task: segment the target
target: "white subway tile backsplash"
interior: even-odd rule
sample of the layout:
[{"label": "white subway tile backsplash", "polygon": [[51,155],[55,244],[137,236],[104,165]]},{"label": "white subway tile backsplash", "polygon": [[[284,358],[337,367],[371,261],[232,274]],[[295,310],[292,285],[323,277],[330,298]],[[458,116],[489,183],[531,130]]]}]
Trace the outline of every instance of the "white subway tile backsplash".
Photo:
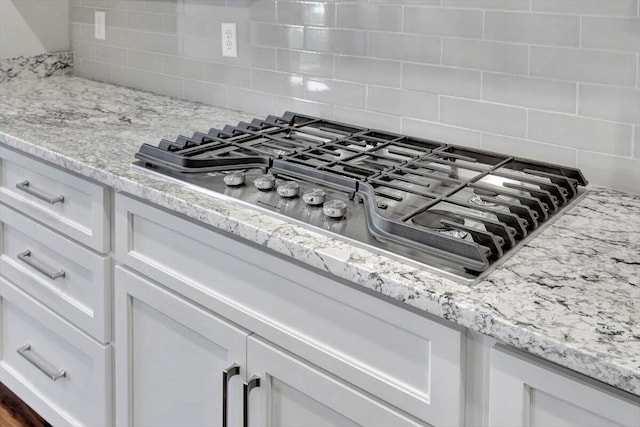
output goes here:
[{"label": "white subway tile backsplash", "polygon": [[129,27],[129,15],[126,11],[112,10],[106,10],[106,22],[108,27],[126,28]]},{"label": "white subway tile backsplash", "polygon": [[522,108],[513,107],[479,101],[456,98],[445,97],[441,97],[440,102],[440,120],[442,123],[504,135],[524,137],[526,132],[526,110]]},{"label": "white subway tile backsplash", "polygon": [[128,12],[128,28],[139,31],[158,32],[163,32],[163,15],[155,13],[133,12]]},{"label": "white subway tile backsplash", "polygon": [[122,85],[139,89],[144,89],[144,71],[132,69],[127,67],[111,66],[111,76],[109,81],[115,84]]},{"label": "white subway tile backsplash", "polygon": [[531,74],[538,76],[578,81],[610,84],[615,85],[631,86],[635,85],[636,70],[635,57],[631,54],[627,54],[596,50],[553,48],[532,46],[531,51]]},{"label": "white subway tile backsplash", "polygon": [[177,2],[169,0],[145,0],[144,8],[146,11],[159,13],[170,14],[176,14],[179,7]]},{"label": "white subway tile backsplash", "polygon": [[98,45],[76,39],[71,39],[71,47],[73,52],[76,59],[81,58],[91,60],[95,60],[95,52]]},{"label": "white subway tile backsplash", "polygon": [[441,39],[437,37],[398,33],[370,32],[368,42],[368,52],[369,56],[407,61],[411,62],[432,63],[439,63],[441,58]]},{"label": "white subway tile backsplash", "polygon": [[532,0],[531,6],[533,11],[552,12],[556,12],[580,15],[597,15],[620,16],[637,16],[638,0]]},{"label": "white subway tile backsplash", "polygon": [[226,105],[226,94],[227,88],[222,85],[213,84],[198,80],[191,80],[185,79],[183,83],[184,96],[187,98],[204,103],[211,104]]},{"label": "white subway tile backsplash", "polygon": [[403,88],[411,90],[430,92],[439,94],[471,98],[480,98],[481,90],[481,73],[477,71],[438,66],[410,64],[403,64]]},{"label": "white subway tile backsplash", "polygon": [[212,83],[225,85],[228,86],[248,88],[250,87],[251,75],[251,70],[248,68],[234,66],[223,64],[209,63],[205,65],[205,80]]},{"label": "white subway tile backsplash", "polygon": [[[164,0],[71,0],[70,5],[70,32],[78,75],[247,111],[260,115],[292,110],[442,141],[582,167],[590,182],[639,191],[640,179],[637,171],[640,161],[640,21],[638,0]],[[238,58],[221,57],[220,22],[238,22]],[[94,40],[93,16],[96,9],[107,12],[107,39]]]},{"label": "white subway tile backsplash", "polygon": [[273,114],[277,107],[277,97],[274,95],[242,89],[229,87],[227,90],[227,107],[233,109],[246,111],[253,114],[264,115]]},{"label": "white subway tile backsplash", "polygon": [[531,158],[572,167],[576,167],[576,160],[577,150],[563,146],[547,144],[520,138],[516,138],[486,133],[482,135],[482,148],[488,150],[520,157]]},{"label": "white subway tile backsplash", "polygon": [[586,151],[578,151],[578,159],[577,164],[591,183],[634,193],[640,193],[640,160],[614,156],[604,155]]},{"label": "white subway tile backsplash", "polygon": [[318,26],[324,26],[331,27],[335,26],[335,5],[330,2],[280,2],[277,9],[277,22],[281,24],[305,25]]},{"label": "white subway tile backsplash", "polygon": [[[129,30],[112,28],[107,28],[107,41],[112,45],[140,51],[145,50],[145,39],[143,34],[141,33]],[[93,39],[93,29],[91,26],[91,33],[90,38]]]},{"label": "white subway tile backsplash", "polygon": [[602,153],[623,156],[631,156],[632,125],[624,124],[569,115],[530,110],[528,121],[528,139]]},{"label": "white subway tile backsplash", "polygon": [[304,84],[303,77],[299,75],[289,74],[278,72],[259,70],[251,70],[251,89],[256,91],[265,92],[292,97],[303,97],[304,93]]},{"label": "white subway tile backsplash", "polygon": [[411,33],[416,33],[428,35],[459,37],[481,38],[483,26],[483,12],[479,10],[451,9],[428,7],[404,7],[404,31]]},{"label": "white subway tile backsplash", "polygon": [[134,51],[129,50],[127,53],[127,67],[132,68],[143,71],[150,71],[150,72],[163,70],[164,65],[163,55],[151,53]]},{"label": "white subway tile backsplash", "polygon": [[443,64],[461,67],[518,74],[526,74],[528,71],[528,47],[524,45],[463,39],[443,39]]},{"label": "white subway tile backsplash", "polygon": [[250,22],[250,41],[253,45],[262,46],[267,46],[280,48],[303,49],[305,35],[303,26],[284,26],[270,23],[258,22]]},{"label": "white subway tile backsplash", "polygon": [[339,106],[334,107],[334,114],[339,120],[365,127],[366,127],[400,133],[401,131],[401,118],[396,115],[386,114]]},{"label": "white subway tile backsplash", "polygon": [[483,99],[494,102],[547,110],[571,113],[575,113],[576,109],[577,89],[577,84],[572,82],[510,75],[506,74],[484,73],[483,78]]},{"label": "white subway tile backsplash", "polygon": [[304,30],[304,39],[303,48],[307,50],[352,55],[366,55],[367,34],[363,31],[342,30],[338,29],[320,28],[306,27]]},{"label": "white subway tile backsplash", "polygon": [[204,71],[205,63],[198,61],[189,59],[169,57],[163,57],[164,69],[164,74],[198,80],[204,80]]},{"label": "white subway tile backsplash", "polygon": [[511,10],[519,10],[524,11],[529,10],[530,4],[530,0],[443,0],[443,6],[471,8],[486,9]]},{"label": "white subway tile backsplash", "polygon": [[365,104],[365,86],[360,84],[331,80],[308,78],[305,82],[305,98],[314,101],[358,108],[363,108]]},{"label": "white subway tile backsplash", "polygon": [[183,96],[183,80],[178,77],[168,76],[163,74],[148,72],[144,72],[144,89],[150,91],[161,94],[178,98]]},{"label": "white subway tile backsplash", "polygon": [[387,31],[401,31],[402,27],[402,7],[399,5],[384,5],[359,3],[357,4],[337,4],[337,27],[342,28]]},{"label": "white subway tile backsplash", "polygon": [[107,82],[111,80],[111,67],[109,64],[99,63],[94,61],[83,59],[79,59],[81,60],[74,61],[74,70],[75,74],[81,77],[86,77],[94,79],[100,81],[107,81]]},{"label": "white subway tile backsplash", "polygon": [[580,18],[576,16],[525,13],[512,13],[487,11],[485,15],[485,26],[484,32],[486,40],[492,40],[534,44],[580,46]]},{"label": "white subway tile backsplash", "polygon": [[636,52],[640,51],[640,18],[619,18],[597,17],[584,17],[582,21],[582,46],[586,48],[605,49],[609,49],[619,51],[632,51]]},{"label": "white subway tile backsplash", "polygon": [[115,65],[118,66],[125,66],[127,63],[127,50],[122,48],[100,44],[95,46],[95,60],[102,63]]},{"label": "white subway tile backsplash", "polygon": [[410,117],[426,120],[436,121],[438,116],[438,95],[427,93],[375,86],[369,86],[367,90],[367,98],[366,107],[368,110],[392,114],[399,116]]},{"label": "white subway tile backsplash", "polygon": [[287,50],[278,49],[277,54],[277,69],[281,71],[292,73],[296,73],[321,77],[334,77],[334,55],[321,53]]},{"label": "white subway tile backsplash", "polygon": [[599,118],[613,121],[640,124],[640,90],[636,89],[611,86],[580,84],[579,99],[579,107],[578,114],[585,116]]},{"label": "white subway tile backsplash", "polygon": [[335,75],[336,79],[350,81],[358,81],[362,83],[380,85],[384,85],[396,87],[400,87],[401,77],[401,66],[400,62],[347,56],[337,56],[335,60]]},{"label": "white subway tile backsplash", "polygon": [[329,119],[333,118],[333,105],[329,104],[314,102],[303,99],[283,97],[278,97],[277,102],[277,113],[282,114],[287,111],[293,111],[301,113],[325,118]]},{"label": "white subway tile backsplash", "polygon": [[178,29],[177,26],[177,16],[175,15],[163,15],[162,18],[163,19],[162,24],[162,32],[170,34],[177,34]]},{"label": "white subway tile backsplash", "polygon": [[481,145],[481,132],[448,125],[432,121],[425,121],[408,118],[402,118],[402,132],[417,137],[442,142],[479,148]]},{"label": "white subway tile backsplash", "polygon": [[145,49],[151,52],[161,53],[165,54],[176,55],[179,53],[179,48],[180,40],[177,36],[170,35],[151,33],[145,33],[144,39],[145,41]]}]

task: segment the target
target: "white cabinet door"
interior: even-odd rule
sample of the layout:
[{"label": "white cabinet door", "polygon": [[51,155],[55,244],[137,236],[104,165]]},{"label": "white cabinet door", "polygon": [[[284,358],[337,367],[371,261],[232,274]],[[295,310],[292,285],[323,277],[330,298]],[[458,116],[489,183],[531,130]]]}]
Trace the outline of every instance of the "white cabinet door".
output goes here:
[{"label": "white cabinet door", "polygon": [[116,331],[116,415],[117,425],[146,427],[163,426],[222,426],[223,400],[223,371],[236,363],[239,367],[238,374],[228,378],[228,426],[238,426],[241,420],[242,382],[246,357],[246,332],[184,300],[148,281],[118,266],[115,273]]},{"label": "white cabinet door", "polygon": [[247,351],[247,374],[251,377],[259,378],[259,386],[248,390],[244,400],[248,410],[248,425],[255,427],[269,427],[374,426],[397,427],[426,425],[409,418],[389,406],[366,395],[361,391],[275,347],[254,336],[248,338]]},{"label": "white cabinet door", "polygon": [[608,426],[640,426],[640,399],[618,393],[611,387],[601,385],[560,368],[554,369],[542,362],[511,353],[500,347],[491,349],[489,413],[489,426],[527,427],[572,426],[578,427],[593,426],[603,427]]}]

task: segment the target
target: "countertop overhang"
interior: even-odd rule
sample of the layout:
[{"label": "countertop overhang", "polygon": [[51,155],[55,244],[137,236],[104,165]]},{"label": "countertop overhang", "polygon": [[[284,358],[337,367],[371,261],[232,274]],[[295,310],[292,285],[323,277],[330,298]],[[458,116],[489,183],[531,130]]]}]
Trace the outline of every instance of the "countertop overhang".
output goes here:
[{"label": "countertop overhang", "polygon": [[503,342],[636,395],[640,395],[640,196],[594,187],[584,198],[484,279],[471,285],[462,284],[416,267],[350,245],[344,242],[231,202],[203,194],[129,169],[134,155],[141,143],[157,144],[161,138],[169,139],[243,120],[250,120],[257,115],[223,109],[74,77],[56,77],[47,79],[11,82],[0,85],[0,143],[111,187],[295,259],[307,265],[423,311],[495,338]]}]

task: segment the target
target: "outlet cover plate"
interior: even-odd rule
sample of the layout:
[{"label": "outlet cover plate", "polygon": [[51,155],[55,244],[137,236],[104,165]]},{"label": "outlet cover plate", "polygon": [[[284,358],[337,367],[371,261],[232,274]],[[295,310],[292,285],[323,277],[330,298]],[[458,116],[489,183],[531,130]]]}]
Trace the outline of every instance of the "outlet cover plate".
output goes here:
[{"label": "outlet cover plate", "polygon": [[103,11],[95,11],[95,23],[94,27],[95,31],[95,39],[104,40],[106,39],[106,13]]},{"label": "outlet cover plate", "polygon": [[237,34],[237,23],[221,23],[222,57],[238,57]]}]

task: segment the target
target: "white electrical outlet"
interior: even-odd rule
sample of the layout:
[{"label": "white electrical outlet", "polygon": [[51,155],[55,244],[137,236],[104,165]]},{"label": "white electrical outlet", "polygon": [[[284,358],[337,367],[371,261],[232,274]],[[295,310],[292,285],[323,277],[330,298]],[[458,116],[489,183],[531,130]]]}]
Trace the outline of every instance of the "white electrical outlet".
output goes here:
[{"label": "white electrical outlet", "polygon": [[237,23],[221,23],[222,49],[222,57],[238,57],[237,44]]},{"label": "white electrical outlet", "polygon": [[106,39],[106,13],[103,11],[95,11],[95,23],[94,27],[95,35],[94,33],[95,39],[104,40]]}]

